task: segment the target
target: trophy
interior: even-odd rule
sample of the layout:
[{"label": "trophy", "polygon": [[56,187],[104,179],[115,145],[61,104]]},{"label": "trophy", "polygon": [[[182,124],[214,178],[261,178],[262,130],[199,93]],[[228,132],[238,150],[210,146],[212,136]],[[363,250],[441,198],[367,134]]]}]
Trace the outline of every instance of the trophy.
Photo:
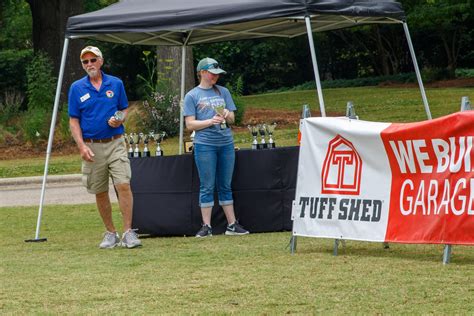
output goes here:
[{"label": "trophy", "polygon": [[[214,109],[217,114],[223,117],[224,117],[225,106],[224,104],[220,104],[216,106],[215,105]],[[228,126],[225,120],[220,125],[220,129],[227,129],[228,127]]]},{"label": "trophy", "polygon": [[257,149],[263,149],[267,148],[267,145],[265,141],[265,135],[266,131],[265,126],[267,125],[263,124],[258,124],[257,126],[259,134],[260,134],[261,138],[261,140],[259,144],[257,144]]},{"label": "trophy", "polygon": [[193,132],[190,135],[189,140],[185,141],[184,142],[184,152],[187,153],[192,153],[194,148],[194,141],[195,131],[191,131]]},{"label": "trophy", "polygon": [[128,158],[133,158],[133,138],[129,135],[125,133],[124,136],[124,138],[126,142],[129,146],[128,147]]},{"label": "trophy", "polygon": [[125,115],[123,111],[116,111],[113,116],[117,121],[123,121],[125,117]]},{"label": "trophy", "polygon": [[257,138],[258,134],[258,130],[257,126],[253,125],[248,125],[248,128],[253,138],[252,144],[251,147],[253,149],[257,149],[258,143]]},{"label": "trophy", "polygon": [[275,148],[275,143],[272,137],[277,124],[275,123],[271,123],[273,124],[265,125],[265,127],[266,131],[269,136],[269,140],[267,146],[267,148]]},{"label": "trophy", "polygon": [[145,135],[142,133],[140,133],[140,135],[143,140],[144,146],[143,153],[143,157],[148,157],[152,156],[150,154],[149,148],[148,150],[149,135]]},{"label": "trophy", "polygon": [[161,148],[160,144],[163,140],[166,135],[166,132],[163,131],[163,132],[156,134],[152,131],[150,134],[150,136],[154,139],[156,143],[156,147],[155,156],[163,156],[164,154],[163,150]]},{"label": "trophy", "polygon": [[141,153],[139,149],[139,144],[141,140],[141,135],[143,135],[142,133],[138,134],[136,133],[132,133],[131,136],[133,140],[134,145],[135,143],[135,148],[133,152],[133,157],[136,158],[141,157]]}]

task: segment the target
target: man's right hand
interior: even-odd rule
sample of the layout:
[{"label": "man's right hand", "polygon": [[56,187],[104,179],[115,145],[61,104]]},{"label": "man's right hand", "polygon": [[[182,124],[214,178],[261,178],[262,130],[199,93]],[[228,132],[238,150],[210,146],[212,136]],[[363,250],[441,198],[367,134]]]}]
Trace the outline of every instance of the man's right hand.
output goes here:
[{"label": "man's right hand", "polygon": [[91,149],[85,144],[83,144],[80,148],[80,154],[82,159],[89,162],[93,162],[94,161],[93,158],[95,156]]}]

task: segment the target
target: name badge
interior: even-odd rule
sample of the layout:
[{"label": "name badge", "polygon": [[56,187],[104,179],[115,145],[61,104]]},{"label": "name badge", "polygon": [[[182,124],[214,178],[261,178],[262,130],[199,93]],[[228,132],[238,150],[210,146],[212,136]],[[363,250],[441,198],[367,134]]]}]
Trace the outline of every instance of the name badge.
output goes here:
[{"label": "name badge", "polygon": [[90,94],[88,93],[84,95],[80,98],[81,103],[82,102],[83,102],[89,99],[90,98]]}]

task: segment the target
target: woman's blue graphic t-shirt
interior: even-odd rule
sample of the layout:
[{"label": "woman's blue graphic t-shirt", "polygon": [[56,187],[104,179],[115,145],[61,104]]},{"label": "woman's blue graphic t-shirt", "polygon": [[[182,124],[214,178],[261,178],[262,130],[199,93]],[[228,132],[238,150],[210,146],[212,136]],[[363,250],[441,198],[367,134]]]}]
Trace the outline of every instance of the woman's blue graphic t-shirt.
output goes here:
[{"label": "woman's blue graphic t-shirt", "polygon": [[[230,111],[235,111],[236,107],[228,89],[224,87],[216,85],[216,86],[220,93],[220,96],[213,88],[205,89],[196,87],[187,93],[184,100],[184,116],[193,116],[198,120],[204,120],[211,119],[216,113],[215,108],[219,106],[223,106]],[[207,128],[196,131],[194,143],[219,146],[226,145],[233,143],[233,136],[230,128],[222,129],[219,124]]]}]

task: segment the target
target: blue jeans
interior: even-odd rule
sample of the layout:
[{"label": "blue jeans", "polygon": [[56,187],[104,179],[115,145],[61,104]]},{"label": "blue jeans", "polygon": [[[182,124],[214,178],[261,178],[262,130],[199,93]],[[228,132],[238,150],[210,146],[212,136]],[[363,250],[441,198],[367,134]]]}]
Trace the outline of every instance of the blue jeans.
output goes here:
[{"label": "blue jeans", "polygon": [[219,203],[219,205],[232,205],[233,203],[231,184],[233,173],[235,158],[234,144],[232,144],[221,146],[216,146],[200,144],[194,144],[194,158],[198,170],[200,182],[200,186],[199,205],[202,207],[212,207],[214,204],[214,191],[217,182],[217,188]]}]

